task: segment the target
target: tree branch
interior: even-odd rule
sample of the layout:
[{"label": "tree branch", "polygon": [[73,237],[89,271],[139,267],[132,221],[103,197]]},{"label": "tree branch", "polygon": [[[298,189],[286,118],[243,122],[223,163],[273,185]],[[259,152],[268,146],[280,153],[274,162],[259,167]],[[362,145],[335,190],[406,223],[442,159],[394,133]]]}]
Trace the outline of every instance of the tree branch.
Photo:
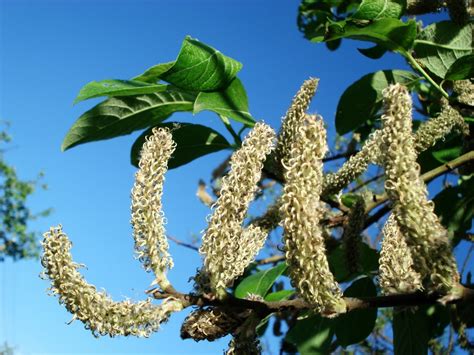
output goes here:
[{"label": "tree branch", "polygon": [[[146,292],[155,298],[160,299],[171,297],[181,300],[185,307],[194,306],[204,307],[205,306],[217,306],[225,308],[242,309],[249,309],[264,317],[274,312],[311,310],[313,307],[305,301],[300,298],[289,300],[273,302],[243,299],[237,298],[229,294],[223,299],[219,299],[212,295],[206,294],[202,295],[184,294],[178,292],[174,290],[159,291],[158,289],[153,289]],[[468,288],[460,284],[454,288],[452,293],[448,295],[436,293],[419,292],[404,294],[385,295],[381,296],[356,298],[344,297],[348,313],[349,312],[359,309],[377,308],[400,307],[405,307],[439,303],[444,304],[465,303],[474,303],[474,289]]]}]

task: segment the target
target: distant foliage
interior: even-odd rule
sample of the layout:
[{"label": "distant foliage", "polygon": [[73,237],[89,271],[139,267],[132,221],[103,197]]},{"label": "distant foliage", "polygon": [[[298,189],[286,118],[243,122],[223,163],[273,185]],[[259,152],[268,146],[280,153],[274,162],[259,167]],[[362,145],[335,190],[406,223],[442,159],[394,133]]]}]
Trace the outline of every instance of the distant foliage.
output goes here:
[{"label": "distant foliage", "polygon": [[4,157],[5,151],[9,149],[11,138],[4,130],[0,134],[0,142],[2,145],[0,152],[0,216],[2,228],[0,230],[0,261],[6,260],[4,258],[10,257],[14,260],[25,258],[34,258],[39,256],[39,251],[38,234],[30,230],[28,223],[39,216],[44,216],[48,214],[50,210],[46,210],[38,214],[32,213],[27,203],[28,198],[35,190],[41,177],[30,181],[21,180],[17,175],[15,167],[8,162]]}]

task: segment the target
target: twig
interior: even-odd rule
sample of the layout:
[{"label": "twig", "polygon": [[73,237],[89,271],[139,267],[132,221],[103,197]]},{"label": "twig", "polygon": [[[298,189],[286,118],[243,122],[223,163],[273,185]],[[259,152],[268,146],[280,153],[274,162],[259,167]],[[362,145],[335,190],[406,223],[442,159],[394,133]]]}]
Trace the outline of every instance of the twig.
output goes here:
[{"label": "twig", "polygon": [[275,255],[262,259],[254,261],[259,265],[271,264],[276,263],[285,259],[285,255]]},{"label": "twig", "polygon": [[183,241],[176,238],[172,236],[168,235],[167,238],[172,241],[178,245],[182,246],[195,251],[199,251],[199,248],[194,245]]},{"label": "twig", "polygon": [[366,186],[371,183],[379,179],[384,176],[383,174],[379,174],[361,183],[348,191],[350,193],[356,192],[358,190],[365,186]]}]

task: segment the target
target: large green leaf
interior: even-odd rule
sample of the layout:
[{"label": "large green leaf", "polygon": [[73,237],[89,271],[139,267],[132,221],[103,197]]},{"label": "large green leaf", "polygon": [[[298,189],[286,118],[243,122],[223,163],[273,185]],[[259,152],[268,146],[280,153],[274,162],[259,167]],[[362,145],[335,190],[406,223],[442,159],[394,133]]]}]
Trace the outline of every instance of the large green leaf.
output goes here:
[{"label": "large green leaf", "polygon": [[457,59],[449,68],[445,76],[445,79],[450,80],[460,80],[474,78],[474,54],[469,54]]},{"label": "large green leaf", "polygon": [[111,80],[103,80],[98,82],[94,81],[89,83],[82,88],[74,102],[75,103],[88,99],[104,96],[112,97],[119,96],[126,96],[146,94],[164,91],[167,89],[167,85],[161,84],[153,84],[131,80],[121,80],[113,79]]},{"label": "large green leaf", "polygon": [[242,67],[241,63],[231,58],[224,55],[219,51],[199,41],[188,36],[184,41],[177,59],[171,68],[160,76],[161,79],[185,90],[200,91],[215,91],[226,87]]},{"label": "large green leaf", "polygon": [[473,34],[473,24],[471,23],[461,27],[453,22],[449,21],[442,21],[428,26],[420,32],[416,39],[414,49],[417,60],[423,66],[429,69],[430,72],[441,78],[445,78],[447,72],[450,67],[456,60],[473,52],[472,44]]},{"label": "large green leaf", "polygon": [[397,355],[420,355],[428,353],[429,327],[429,324],[425,313],[421,311],[408,308],[409,309],[396,309],[394,312],[394,316],[392,324],[393,332],[394,353]]},{"label": "large green leaf", "polygon": [[351,18],[362,20],[378,20],[384,18],[395,18],[397,19],[401,17],[405,9],[406,5],[406,0],[363,0],[355,14]]},{"label": "large green leaf", "polygon": [[[168,168],[173,169],[190,162],[195,159],[205,155],[225,149],[227,149],[231,147],[227,140],[218,132],[208,127],[202,125],[186,123],[169,122],[157,125],[157,127],[169,127],[176,145],[176,148],[168,163]],[[131,151],[131,162],[134,166],[138,166],[140,152],[146,137],[150,135],[152,127],[139,136],[133,145]]]},{"label": "large green leaf", "polygon": [[274,267],[258,272],[247,277],[242,280],[236,288],[234,293],[235,297],[240,298],[244,298],[251,294],[255,294],[264,297],[270,289],[275,281],[283,274],[287,267],[286,263],[283,262]]},{"label": "large green leaf", "polygon": [[341,135],[349,132],[359,127],[367,120],[374,118],[381,106],[382,100],[382,91],[391,84],[396,83],[400,83],[407,86],[410,86],[420,79],[417,75],[411,72],[400,70],[385,70],[367,74],[349,86],[342,95],[337,106],[336,119],[336,130]]},{"label": "large green leaf", "polygon": [[205,110],[213,111],[220,115],[231,118],[235,120],[243,123],[249,126],[253,126],[255,121],[249,113],[247,94],[241,82],[238,78],[234,78],[227,88],[221,91],[209,92],[200,92],[194,104],[194,112],[195,114]]},{"label": "large green leaf", "polygon": [[84,113],[74,124],[68,132],[62,144],[62,150],[66,150],[77,145],[88,142],[112,138],[123,135],[158,124],[176,111],[191,111],[193,107],[195,95],[168,88],[168,91],[151,94],[116,98],[111,98],[99,104],[90,110]]},{"label": "large green leaf", "polygon": [[319,36],[312,39],[313,42],[330,41],[342,38],[348,38],[372,42],[381,45],[390,50],[405,53],[412,47],[416,34],[416,21],[410,20],[406,23],[394,18],[384,18],[371,22],[368,26],[363,26],[349,21],[345,21],[329,25],[324,37]]},{"label": "large green leaf", "polygon": [[[336,318],[335,323],[335,331],[338,341],[338,343],[344,347],[361,342],[369,336],[374,328],[377,317],[377,308],[372,308],[370,309],[364,309],[354,310],[346,314],[343,314]],[[345,290],[344,295],[346,297],[369,297],[376,296],[377,293],[376,288],[371,278],[365,277],[355,281]]]},{"label": "large green leaf", "polygon": [[334,334],[333,320],[316,315],[309,317],[297,321],[295,325],[289,330],[285,338],[286,341],[295,345],[301,355],[313,355],[326,354],[330,353],[331,341]]},{"label": "large green leaf", "polygon": [[187,36],[184,40],[177,58],[175,61],[156,65],[150,68],[140,75],[133,79],[148,82],[155,82],[159,80],[164,80],[182,89],[192,91],[214,91],[222,89],[228,86],[242,67],[241,63],[231,58],[224,55],[219,51],[197,40]]}]

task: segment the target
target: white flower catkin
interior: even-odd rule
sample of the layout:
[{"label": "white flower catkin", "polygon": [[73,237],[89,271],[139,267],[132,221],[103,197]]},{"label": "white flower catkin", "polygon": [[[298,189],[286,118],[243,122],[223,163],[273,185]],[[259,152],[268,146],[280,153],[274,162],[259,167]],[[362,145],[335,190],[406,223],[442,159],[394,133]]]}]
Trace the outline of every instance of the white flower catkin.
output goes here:
[{"label": "white flower catkin", "polygon": [[275,151],[276,155],[281,159],[288,155],[291,148],[291,143],[293,140],[298,128],[303,122],[305,120],[305,116],[313,97],[318,87],[319,79],[314,78],[310,78],[305,81],[293,99],[289,108],[282,120],[282,123],[280,131],[278,135],[278,142]]},{"label": "white flower catkin", "polygon": [[445,104],[438,116],[422,123],[415,133],[415,148],[418,153],[426,150],[435,145],[437,141],[446,136],[451,132],[455,130],[465,135],[469,135],[469,127],[460,113],[448,104]]},{"label": "white flower catkin", "polygon": [[385,189],[389,197],[394,203],[393,211],[401,232],[412,253],[415,269],[426,283],[426,288],[442,291],[449,291],[459,280],[456,262],[452,254],[447,232],[434,212],[434,206],[432,201],[428,200],[426,187],[420,176],[420,168],[417,162],[417,154],[412,133],[411,98],[407,90],[403,86],[396,84],[389,87],[383,91],[385,109],[385,113],[382,117],[385,134],[382,138],[381,149],[384,153],[384,161],[386,178]]},{"label": "white flower catkin", "polygon": [[322,160],[327,150],[326,139],[326,132],[322,120],[313,116],[307,116],[306,122],[300,125],[290,148],[288,156],[283,159],[285,182],[282,198],[281,212],[287,263],[291,280],[300,295],[317,310],[329,314],[345,312],[346,308],[342,293],[329,268],[322,229],[319,223],[323,215],[323,208],[320,198],[322,186]]},{"label": "white flower catkin", "polygon": [[244,229],[242,225],[247,213],[248,207],[257,190],[257,184],[261,177],[261,171],[266,157],[271,151],[275,137],[275,133],[271,127],[262,123],[257,123],[242,144],[241,148],[232,154],[230,164],[231,170],[223,179],[219,197],[215,205],[215,209],[209,221],[208,227],[204,233],[200,253],[204,255],[204,273],[208,275],[211,289],[221,291],[232,285],[235,278],[241,275],[262,247],[267,235],[264,228],[252,227]]},{"label": "white flower catkin", "polygon": [[414,292],[418,290],[422,290],[422,281],[419,273],[415,271],[411,252],[399,228],[396,220],[393,214],[391,214],[385,224],[382,232],[383,236],[379,262],[379,283],[384,294],[394,294]]},{"label": "white flower catkin", "polygon": [[168,250],[168,243],[164,227],[164,220],[161,201],[163,190],[164,175],[167,170],[167,163],[175,148],[171,133],[165,128],[153,128],[151,136],[147,137],[142,149],[139,164],[139,169],[135,176],[135,183],[131,195],[132,199],[131,210],[131,223],[133,227],[136,255],[143,264],[146,271],[153,271],[156,278],[154,282],[164,290],[170,285],[165,272],[173,266],[173,262]]},{"label": "white flower catkin", "polygon": [[78,319],[84,323],[86,328],[92,331],[94,336],[104,335],[115,336],[121,335],[125,336],[130,335],[141,337],[147,337],[153,332],[158,330],[161,323],[166,322],[172,312],[179,311],[184,307],[178,300],[167,299],[159,306],[151,304],[149,300],[133,303],[128,300],[120,302],[115,302],[104,292],[98,292],[96,287],[86,282],[77,269],[81,266],[73,261],[70,251],[71,243],[67,236],[62,232],[62,227],[58,226],[45,233],[42,244],[44,251],[41,262],[44,268],[43,277],[51,279],[51,294],[59,296],[59,302],[64,305],[69,312],[73,314],[73,320]]},{"label": "white flower catkin", "polygon": [[[380,149],[381,137],[385,135],[383,128],[373,132],[365,142],[360,151],[349,158],[337,172],[329,173],[324,176],[323,192],[322,195],[336,194],[348,185],[367,170],[369,164],[375,164],[382,165],[383,154]],[[439,116],[422,123],[414,134],[415,150],[419,153],[428,149],[434,145],[439,140],[443,138],[453,131],[457,131],[466,136],[469,132],[469,128],[460,113],[447,104],[443,108]]]},{"label": "white flower catkin", "polygon": [[280,180],[283,178],[282,173],[283,172],[282,161],[289,151],[291,142],[293,139],[298,126],[302,124],[305,119],[306,112],[317,89],[319,81],[319,79],[314,78],[310,78],[304,82],[292,100],[291,104],[285,115],[282,119],[281,127],[277,139],[277,145],[273,153],[270,155],[265,163],[266,170],[273,174],[276,178]]}]

